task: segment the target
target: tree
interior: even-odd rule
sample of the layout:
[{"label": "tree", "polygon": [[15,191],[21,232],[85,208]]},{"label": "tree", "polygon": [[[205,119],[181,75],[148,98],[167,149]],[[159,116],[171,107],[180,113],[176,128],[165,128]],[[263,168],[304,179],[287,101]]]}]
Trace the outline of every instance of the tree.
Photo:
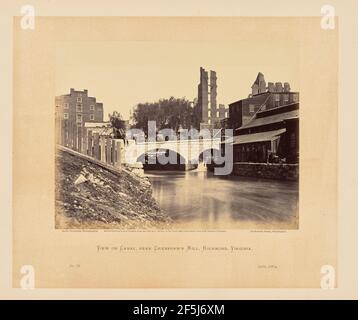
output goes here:
[{"label": "tree", "polygon": [[113,132],[114,138],[119,139],[124,139],[126,135],[126,123],[123,119],[120,113],[116,111],[112,112],[114,113],[108,115],[109,117],[110,122],[113,129]]},{"label": "tree", "polygon": [[150,103],[140,103],[135,106],[132,113],[133,127],[142,129],[147,135],[148,131],[148,121],[156,121],[157,130],[166,129],[164,128],[173,129],[176,133],[180,127],[184,129],[198,128],[199,124],[197,120],[197,116],[193,107],[193,103],[185,98],[177,98],[171,97],[168,99],[161,99],[158,101]]}]

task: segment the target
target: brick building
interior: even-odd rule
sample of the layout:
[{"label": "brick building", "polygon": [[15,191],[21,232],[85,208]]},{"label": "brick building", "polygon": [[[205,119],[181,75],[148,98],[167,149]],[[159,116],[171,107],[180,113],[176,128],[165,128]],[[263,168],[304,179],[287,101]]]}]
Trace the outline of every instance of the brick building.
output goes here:
[{"label": "brick building", "polygon": [[289,163],[298,163],[299,153],[299,92],[290,92],[290,87],[287,82],[283,86],[279,82],[275,84],[269,82],[267,88],[263,74],[259,73],[252,87],[252,92],[248,98],[240,100],[229,105],[229,117],[227,120],[228,126],[234,129],[234,137],[229,143],[233,143],[233,162],[274,162],[283,161]]},{"label": "brick building", "polygon": [[272,83],[270,81],[267,86],[263,74],[259,72],[255,81],[252,86],[252,92],[248,98],[239,100],[233,103],[229,104],[229,124],[231,128],[235,129],[244,125],[253,118],[257,111],[261,111],[268,110],[293,103],[299,103],[299,92],[291,92],[289,83],[285,82],[283,86],[281,82]]},{"label": "brick building", "polygon": [[66,140],[73,131],[85,127],[85,123],[94,123],[103,122],[103,103],[97,102],[95,97],[90,97],[87,90],[79,91],[71,88],[69,94],[61,95],[55,97],[55,108],[56,130],[56,141],[58,142]]},{"label": "brick building", "polygon": [[74,122],[82,126],[87,122],[103,122],[103,103],[97,102],[95,97],[90,97],[87,90],[80,91],[74,90],[72,87],[69,94],[62,95],[56,96],[55,100],[56,108],[56,116],[64,120],[68,120],[70,122]]}]

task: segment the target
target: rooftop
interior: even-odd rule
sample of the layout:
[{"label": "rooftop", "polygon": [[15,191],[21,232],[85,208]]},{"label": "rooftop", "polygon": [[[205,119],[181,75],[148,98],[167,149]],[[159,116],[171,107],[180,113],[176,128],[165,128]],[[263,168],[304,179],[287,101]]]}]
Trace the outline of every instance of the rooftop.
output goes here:
[{"label": "rooftop", "polygon": [[239,128],[238,128],[234,130],[238,130],[250,128],[264,125],[268,124],[275,123],[290,119],[298,118],[299,116],[299,109],[276,114],[269,116],[257,118],[258,117],[254,117],[251,121],[244,125]]},{"label": "rooftop", "polygon": [[110,126],[110,122],[108,121],[104,121],[102,122],[85,122],[85,127],[89,128],[98,127],[96,128],[101,127],[105,127]]},{"label": "rooftop", "polygon": [[234,145],[238,144],[251,143],[258,142],[271,141],[276,139],[282,134],[287,131],[286,130],[285,128],[281,129],[263,132],[258,133],[235,136],[226,140],[225,143],[233,143]]}]

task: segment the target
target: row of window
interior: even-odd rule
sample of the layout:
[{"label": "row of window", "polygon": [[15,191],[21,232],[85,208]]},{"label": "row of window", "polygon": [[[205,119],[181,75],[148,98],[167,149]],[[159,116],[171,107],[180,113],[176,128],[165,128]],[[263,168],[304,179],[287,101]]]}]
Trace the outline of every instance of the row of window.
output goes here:
[{"label": "row of window", "polygon": [[[77,103],[76,105],[76,109],[79,111],[82,111],[82,103]],[[69,103],[64,103],[63,107],[65,108],[63,109],[69,109]],[[90,110],[93,111],[95,110],[95,105],[90,105]]]},{"label": "row of window", "polygon": [[[292,95],[292,98],[293,102],[298,102],[298,94],[296,93]],[[289,102],[289,94],[283,94],[283,101],[285,102]],[[280,94],[275,94],[274,97],[276,102],[279,102],[280,100]]]},{"label": "row of window", "polygon": [[[249,104],[249,112],[252,116],[256,111],[256,105],[254,104]],[[279,106],[280,104],[280,94],[274,94],[275,104],[275,106]],[[284,103],[288,103],[289,101],[289,96],[288,94],[284,94],[283,97],[283,101]],[[294,102],[298,102],[298,94],[293,94],[293,100]],[[266,106],[265,104],[261,106],[261,111],[266,110]]]},{"label": "row of window", "polygon": [[234,161],[237,162],[267,162],[268,152],[270,150],[269,145],[269,143],[265,142],[264,143],[260,143],[246,144],[240,145],[235,148],[234,157]]},{"label": "row of window", "polygon": [[[82,122],[82,114],[77,114],[76,121],[77,122]],[[69,119],[69,115],[68,113],[64,113],[64,119]],[[95,120],[94,114],[90,114],[90,120]]]}]

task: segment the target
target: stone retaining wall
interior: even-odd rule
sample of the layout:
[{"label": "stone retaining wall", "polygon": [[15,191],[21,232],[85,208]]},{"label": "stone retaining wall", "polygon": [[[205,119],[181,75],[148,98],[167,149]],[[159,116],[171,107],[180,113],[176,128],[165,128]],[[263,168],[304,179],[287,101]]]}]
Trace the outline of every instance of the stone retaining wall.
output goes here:
[{"label": "stone retaining wall", "polygon": [[281,164],[253,163],[241,162],[233,164],[233,168],[232,175],[251,177],[264,178],[270,179],[285,180],[290,180],[297,181],[299,176],[299,164]]}]

